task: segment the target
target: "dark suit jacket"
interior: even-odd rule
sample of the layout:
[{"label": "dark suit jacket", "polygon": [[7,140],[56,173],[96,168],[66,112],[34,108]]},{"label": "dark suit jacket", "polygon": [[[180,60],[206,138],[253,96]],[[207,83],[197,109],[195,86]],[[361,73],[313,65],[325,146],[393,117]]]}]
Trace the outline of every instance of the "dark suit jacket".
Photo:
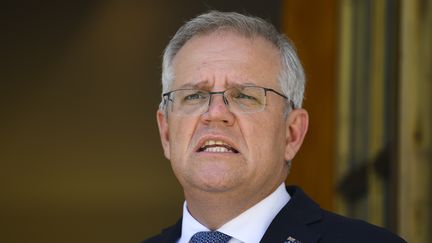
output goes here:
[{"label": "dark suit jacket", "polygon": [[[406,242],[397,236],[386,230],[359,220],[351,219],[323,210],[313,201],[298,187],[286,187],[291,197],[290,201],[286,204],[273,220],[260,242],[265,243],[330,243],[380,243],[393,242],[391,243]],[[174,243],[181,237],[181,218],[175,225],[163,230],[161,234],[146,240],[142,243]]]}]

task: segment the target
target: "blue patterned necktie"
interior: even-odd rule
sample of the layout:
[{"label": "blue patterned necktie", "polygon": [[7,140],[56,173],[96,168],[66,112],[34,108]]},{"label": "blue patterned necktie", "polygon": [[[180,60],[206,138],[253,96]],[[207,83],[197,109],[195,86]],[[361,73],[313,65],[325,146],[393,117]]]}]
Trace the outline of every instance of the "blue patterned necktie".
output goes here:
[{"label": "blue patterned necktie", "polygon": [[232,237],[217,231],[201,231],[203,232],[199,232],[193,235],[190,241],[190,243],[227,243]]}]

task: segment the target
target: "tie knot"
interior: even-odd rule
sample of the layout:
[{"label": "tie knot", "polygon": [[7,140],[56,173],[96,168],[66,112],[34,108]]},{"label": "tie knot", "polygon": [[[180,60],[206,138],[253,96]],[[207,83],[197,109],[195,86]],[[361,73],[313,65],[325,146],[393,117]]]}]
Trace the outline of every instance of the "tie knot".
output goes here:
[{"label": "tie knot", "polygon": [[220,232],[216,231],[201,231],[203,232],[199,232],[193,235],[190,241],[190,243],[227,243],[231,238],[231,236],[229,236]]}]

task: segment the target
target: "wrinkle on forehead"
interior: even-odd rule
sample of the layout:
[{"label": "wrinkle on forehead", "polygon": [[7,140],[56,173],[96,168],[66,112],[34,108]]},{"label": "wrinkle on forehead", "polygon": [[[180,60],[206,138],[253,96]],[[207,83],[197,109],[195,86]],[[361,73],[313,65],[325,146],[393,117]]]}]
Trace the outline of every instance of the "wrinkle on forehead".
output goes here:
[{"label": "wrinkle on forehead", "polygon": [[205,80],[203,81],[186,83],[180,86],[175,88],[176,89],[192,89],[207,90],[211,91],[213,87],[214,88],[222,88],[226,89],[234,87],[249,86],[257,86],[255,83],[251,82],[236,82],[226,81],[222,87],[217,87],[214,85],[214,81]]},{"label": "wrinkle on forehead", "polygon": [[246,82],[262,85],[259,81],[268,81],[270,76],[272,81],[276,81],[281,67],[279,51],[274,46],[271,42],[261,37],[247,38],[239,34],[224,31],[202,36],[196,36],[189,40],[179,51],[172,61],[176,79],[173,87],[177,87],[187,85],[191,83],[194,85],[198,83],[206,83],[207,86],[219,86],[224,87],[235,84],[242,84]]}]

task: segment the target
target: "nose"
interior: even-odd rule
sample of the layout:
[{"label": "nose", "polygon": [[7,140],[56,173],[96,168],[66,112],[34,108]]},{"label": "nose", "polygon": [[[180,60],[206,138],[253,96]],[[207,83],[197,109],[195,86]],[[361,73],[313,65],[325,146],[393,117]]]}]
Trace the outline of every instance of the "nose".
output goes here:
[{"label": "nose", "polygon": [[208,110],[202,116],[203,121],[206,123],[217,122],[221,122],[226,125],[232,125],[234,121],[234,115],[229,109],[227,100],[224,98],[223,93],[214,93],[209,101]]}]

